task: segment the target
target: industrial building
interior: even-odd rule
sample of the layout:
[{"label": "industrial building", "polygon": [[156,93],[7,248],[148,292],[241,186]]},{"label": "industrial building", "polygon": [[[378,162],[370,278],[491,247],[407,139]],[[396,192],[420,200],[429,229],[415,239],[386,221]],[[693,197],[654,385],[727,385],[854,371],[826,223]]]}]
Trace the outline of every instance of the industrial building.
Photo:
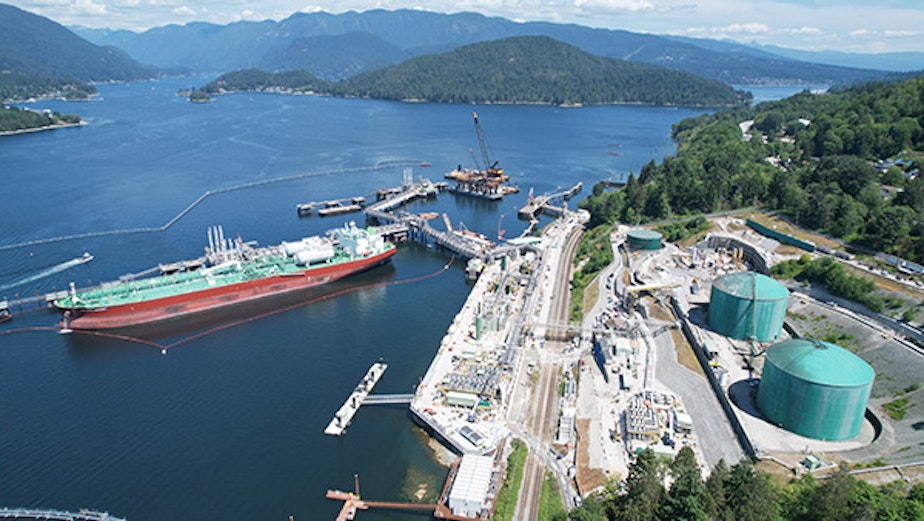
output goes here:
[{"label": "industrial building", "polygon": [[855,437],[860,432],[875,375],[873,368],[853,353],[834,344],[814,339],[794,339],[777,343],[768,349],[758,392],[757,405],[769,421],[797,434],[819,440],[840,441]]},{"label": "industrial building", "polygon": [[454,515],[472,518],[478,517],[487,506],[488,500],[488,493],[490,489],[494,472],[494,461],[492,457],[467,454],[462,457],[462,459],[452,485],[448,500],[449,506]]},{"label": "industrial building", "polygon": [[739,272],[725,275],[715,280],[712,286],[709,310],[709,325],[720,334],[740,340],[756,340],[762,342],[777,340],[781,334],[790,292],[781,284],[768,276],[753,272]]}]

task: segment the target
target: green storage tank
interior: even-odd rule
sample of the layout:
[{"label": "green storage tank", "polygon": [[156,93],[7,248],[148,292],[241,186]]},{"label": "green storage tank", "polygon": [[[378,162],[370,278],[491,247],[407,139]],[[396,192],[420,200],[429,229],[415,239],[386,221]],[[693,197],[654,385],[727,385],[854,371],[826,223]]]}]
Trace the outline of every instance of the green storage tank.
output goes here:
[{"label": "green storage tank", "polygon": [[657,250],[661,248],[662,244],[662,235],[659,233],[654,231],[643,229],[636,229],[628,232],[627,237],[629,247],[636,250]]},{"label": "green storage tank", "polygon": [[739,272],[723,276],[715,280],[712,286],[709,310],[709,324],[717,332],[723,335],[742,340],[755,339],[762,342],[776,340],[781,334],[790,292],[782,284],[767,276],[753,272]]},{"label": "green storage tank", "polygon": [[814,439],[836,441],[853,438],[860,432],[875,375],[874,370],[867,363],[851,352],[836,345],[818,340],[795,339],[781,342],[771,346],[767,353],[757,397],[757,406],[768,420],[792,432]]}]

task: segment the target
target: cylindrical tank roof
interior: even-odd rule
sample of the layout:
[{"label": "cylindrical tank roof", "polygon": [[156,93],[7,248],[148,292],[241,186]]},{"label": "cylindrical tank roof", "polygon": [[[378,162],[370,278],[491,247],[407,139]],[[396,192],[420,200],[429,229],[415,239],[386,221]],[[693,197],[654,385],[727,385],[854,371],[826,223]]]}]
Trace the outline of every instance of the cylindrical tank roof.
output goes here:
[{"label": "cylindrical tank roof", "polygon": [[757,406],[769,421],[795,433],[812,438],[824,440],[846,440],[854,437],[860,432],[875,375],[873,369],[856,355],[836,345],[818,340],[795,339],[778,343],[768,349],[757,396]]},{"label": "cylindrical tank roof", "polygon": [[767,276],[753,272],[737,272],[720,277],[714,281],[710,294],[709,323],[716,332],[729,337],[745,340],[753,339],[764,342],[778,339],[782,333],[789,293],[783,285]]},{"label": "cylindrical tank roof", "polygon": [[662,240],[662,234],[651,230],[643,229],[633,229],[628,232],[627,235],[632,238],[636,238],[642,240]]},{"label": "cylindrical tank roof", "polygon": [[715,280],[713,286],[730,295],[750,300],[775,300],[788,299],[789,293],[785,286],[773,279],[763,274],[748,271],[728,274]]},{"label": "cylindrical tank roof", "polygon": [[661,248],[662,244],[662,234],[651,230],[643,229],[632,229],[627,234],[627,241],[630,247],[634,249],[651,250],[657,250]]},{"label": "cylindrical tank roof", "polygon": [[770,347],[766,353],[767,360],[790,375],[816,384],[840,387],[853,387],[871,384],[876,374],[870,365],[853,353],[837,345],[814,339],[792,339],[780,342]]}]

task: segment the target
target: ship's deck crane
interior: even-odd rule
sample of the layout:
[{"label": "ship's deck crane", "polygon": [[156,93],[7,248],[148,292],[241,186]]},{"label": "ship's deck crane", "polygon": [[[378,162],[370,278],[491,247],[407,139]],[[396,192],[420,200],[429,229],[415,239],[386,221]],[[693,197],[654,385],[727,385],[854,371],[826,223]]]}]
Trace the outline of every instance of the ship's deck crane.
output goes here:
[{"label": "ship's deck crane", "polygon": [[477,112],[473,112],[474,125],[479,143],[485,168],[485,172],[489,178],[499,178],[506,181],[502,167],[497,169],[498,161],[492,161],[489,156],[486,141],[483,130],[479,123]]}]

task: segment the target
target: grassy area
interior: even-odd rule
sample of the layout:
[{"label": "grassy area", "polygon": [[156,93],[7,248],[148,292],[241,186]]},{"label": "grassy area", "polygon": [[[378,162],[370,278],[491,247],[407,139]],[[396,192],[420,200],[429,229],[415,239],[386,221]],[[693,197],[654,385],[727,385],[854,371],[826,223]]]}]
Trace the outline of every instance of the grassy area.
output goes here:
[{"label": "grassy area", "polygon": [[569,313],[569,321],[578,322],[582,319],[585,299],[585,290],[595,279],[597,275],[613,261],[613,254],[609,240],[609,235],[613,227],[609,225],[602,225],[584,233],[581,237],[575,256],[574,263],[575,268],[571,288],[571,297]]},{"label": "grassy area", "polygon": [[792,480],[794,476],[792,470],[771,459],[762,459],[755,464],[755,468],[760,471],[768,473],[770,475],[771,481],[778,485],[784,485]]},{"label": "grassy area", "polygon": [[538,516],[538,521],[551,521],[555,515],[565,512],[562,502],[558,484],[552,473],[547,472],[543,481],[540,500]]},{"label": "grassy area", "polygon": [[591,491],[603,485],[607,482],[607,477],[601,468],[590,468],[590,460],[588,446],[589,442],[584,440],[590,440],[590,419],[584,418],[576,418],[577,443],[576,447],[577,453],[577,462],[576,467],[578,487],[582,491]]},{"label": "grassy area", "polygon": [[695,354],[692,346],[687,340],[683,333],[678,329],[674,329],[670,331],[678,359],[678,363],[697,374],[706,375]]},{"label": "grassy area", "polygon": [[520,487],[522,482],[525,462],[527,455],[527,448],[525,444],[518,440],[514,440],[511,445],[513,450],[508,457],[506,473],[504,482],[498,496],[492,521],[512,521],[516,507]]},{"label": "grassy area", "polygon": [[582,308],[581,315],[583,316],[584,312],[591,309],[599,297],[600,291],[600,286],[601,282],[599,276],[584,289],[582,300]]},{"label": "grassy area", "polygon": [[893,420],[902,420],[905,416],[909,408],[913,407],[914,404],[907,398],[899,398],[890,402],[884,403],[882,406]]},{"label": "grassy area", "polygon": [[909,286],[883,276],[877,273],[873,273],[869,271],[856,268],[845,264],[845,270],[852,275],[862,276],[873,280],[877,288],[883,290],[894,293],[898,293],[909,297],[916,300],[921,299],[924,294],[924,290]]}]

